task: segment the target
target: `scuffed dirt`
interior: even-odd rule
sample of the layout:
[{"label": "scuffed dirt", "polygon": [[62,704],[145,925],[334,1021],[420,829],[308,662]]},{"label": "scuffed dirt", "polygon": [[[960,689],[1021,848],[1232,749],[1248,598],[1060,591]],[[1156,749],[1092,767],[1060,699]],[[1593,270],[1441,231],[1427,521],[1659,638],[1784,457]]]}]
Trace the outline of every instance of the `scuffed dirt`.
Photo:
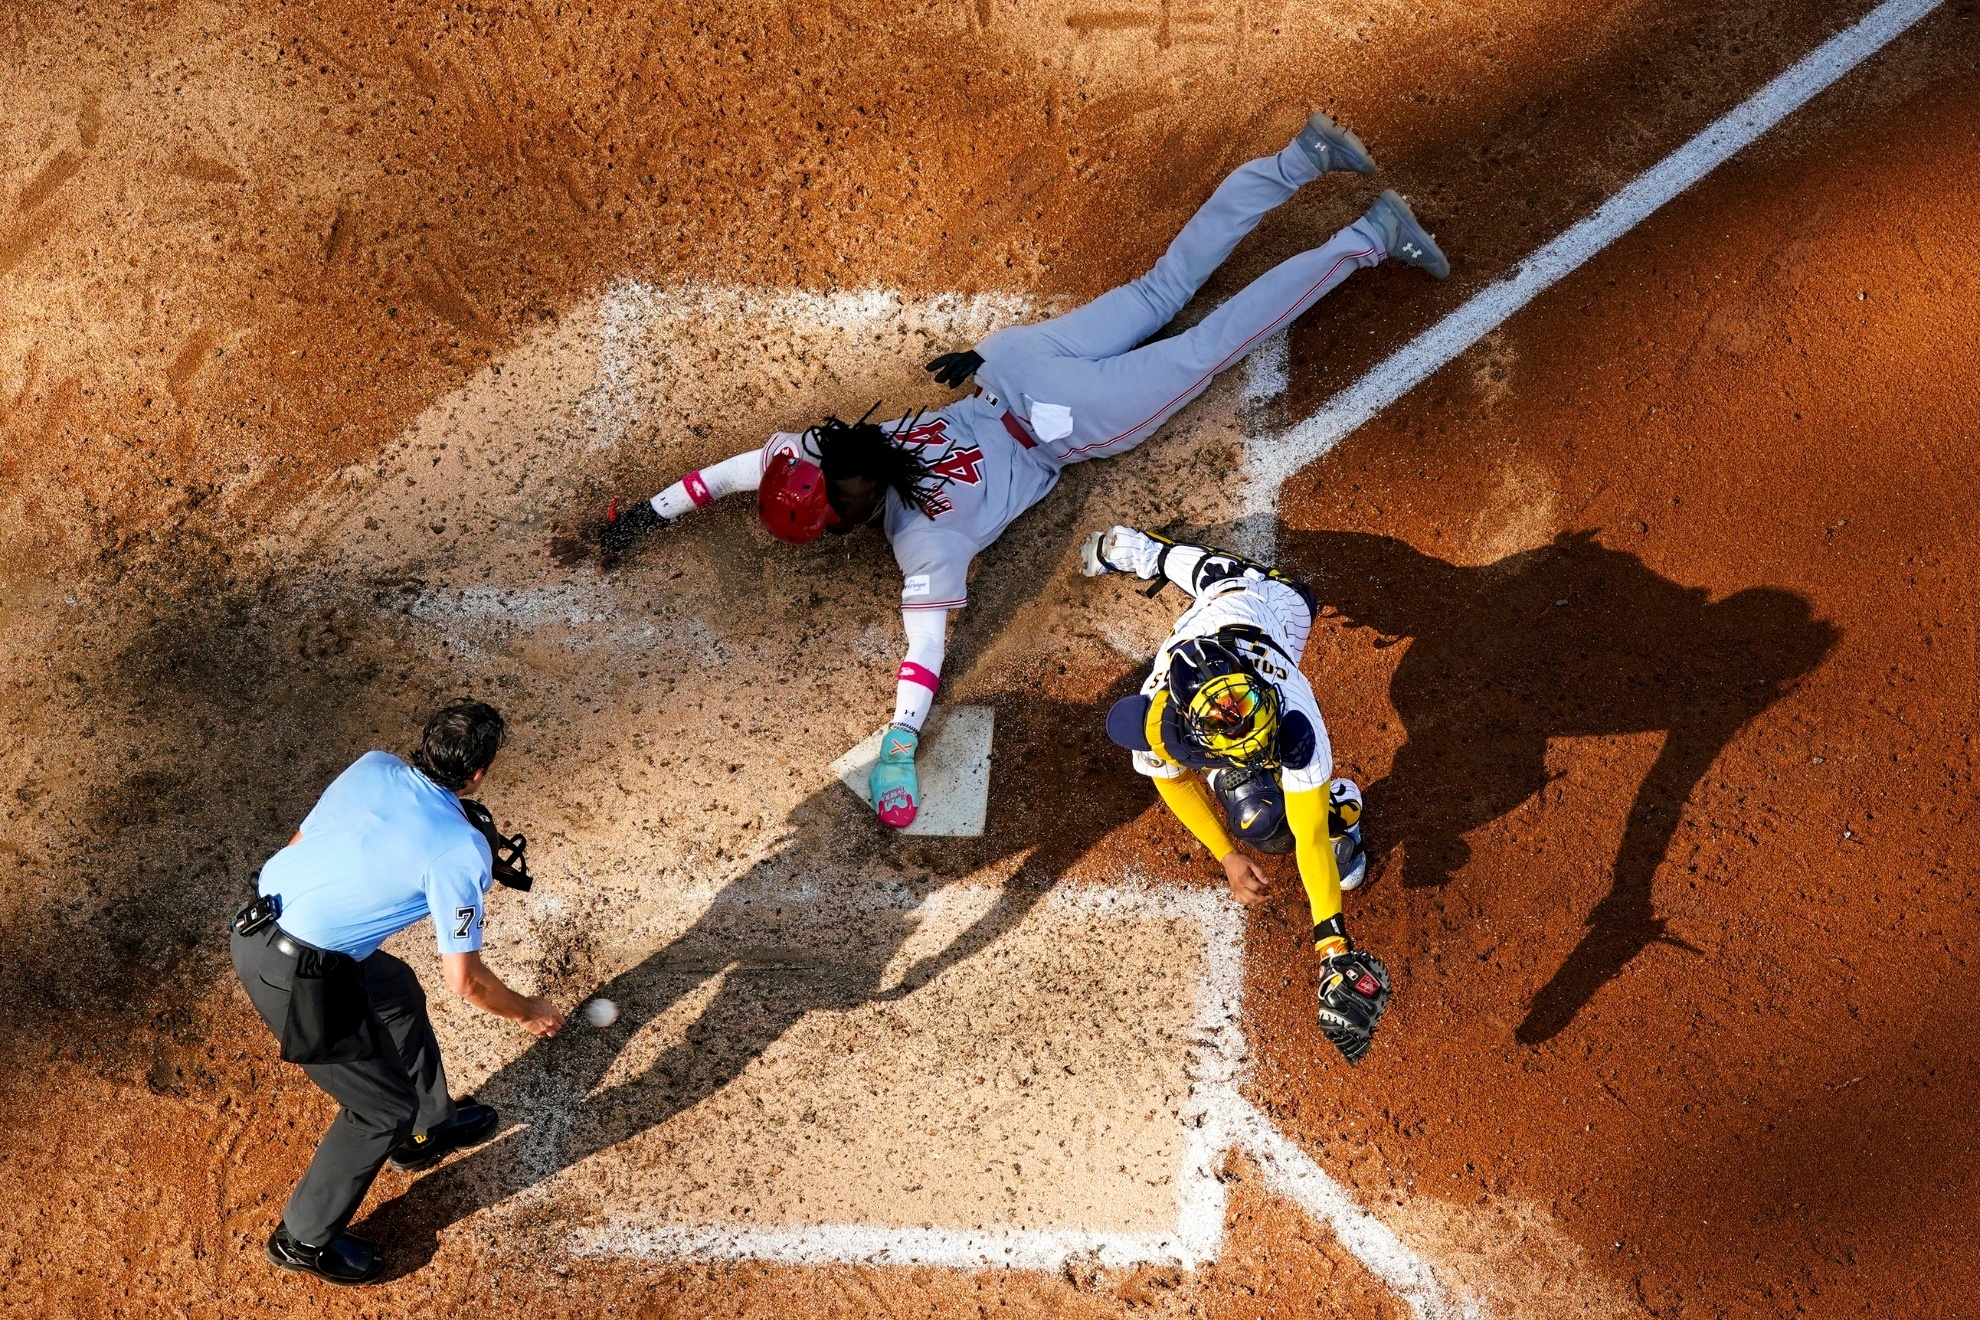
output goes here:
[{"label": "scuffed dirt", "polygon": [[[1330,1236],[1233,1159],[1224,1253],[1202,1270],[1024,1272],[676,1265],[569,1257],[566,1197],[482,1213],[475,1178],[381,1178],[368,1225],[399,1252],[391,1283],[335,1296],[266,1269],[259,1245],[329,1115],[231,988],[216,923],[329,778],[365,746],[401,747],[435,698],[474,689],[511,711],[518,733],[489,801],[541,858],[539,891],[497,911],[504,971],[573,1002],[626,972],[676,925],[802,873],[871,877],[912,908],[994,888],[1008,917],[938,968],[904,930],[888,959],[795,960],[786,931],[736,963],[798,991],[788,1029],[761,1035],[777,993],[744,1005],[679,1073],[690,1124],[803,1106],[804,1062],[892,1023],[903,1050],[971,1048],[925,1019],[1000,1003],[1050,891],[1127,876],[1205,885],[1215,872],[1106,747],[1094,713],[1129,682],[1176,607],[1075,575],[1076,534],[1116,519],[1232,534],[1243,436],[1280,428],[1777,70],[1862,6],[1247,4],[1225,12],[976,3],[889,11],[180,4],[0,14],[0,681],[0,952],[1,1303],[17,1314],[1403,1315],[1403,1307]],[[1973,1279],[1972,885],[1973,545],[1975,31],[1955,5],[1583,271],[1288,487],[1280,552],[1332,605],[1307,657],[1343,767],[1369,785],[1376,872],[1349,917],[1402,987],[1374,1059],[1350,1075],[1317,1039],[1295,886],[1250,925],[1246,1031],[1260,1057],[1248,1093],[1490,1314],[1957,1315]],[[885,717],[896,649],[890,559],[870,537],[790,552],[728,507],[675,530],[608,578],[547,559],[554,529],[820,410],[933,402],[919,360],[1137,273],[1230,164],[1278,146],[1314,102],[1356,126],[1457,259],[1447,286],[1395,269],[1360,276],[1294,328],[1280,378],[1228,379],[1143,452],[1077,472],[980,564],[944,691],[998,710],[990,835],[980,842],[887,840],[822,768]],[[1331,181],[1274,215],[1189,314],[1357,212],[1370,189]],[[1174,1019],[1171,949],[1086,937],[1138,990],[1097,1045],[1133,1044]],[[675,1167],[731,1210],[783,1195],[724,1166],[709,1134]],[[445,1007],[463,1078],[481,1081],[522,1046]],[[1079,1170],[1052,1184],[986,1172],[983,1187],[1063,1201]],[[995,1108],[964,1086],[930,1127]],[[654,1132],[596,1158],[667,1160]],[[761,1078],[723,1075],[760,1044]]]}]

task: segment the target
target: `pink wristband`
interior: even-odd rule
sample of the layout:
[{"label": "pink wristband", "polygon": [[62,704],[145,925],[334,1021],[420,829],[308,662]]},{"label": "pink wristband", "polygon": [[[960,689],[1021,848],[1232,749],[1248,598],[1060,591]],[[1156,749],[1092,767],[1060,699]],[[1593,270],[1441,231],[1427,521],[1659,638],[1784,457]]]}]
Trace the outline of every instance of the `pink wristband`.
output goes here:
[{"label": "pink wristband", "polygon": [[939,688],[939,675],[923,666],[911,661],[902,661],[897,674],[898,681],[915,683],[925,687],[934,694]]},{"label": "pink wristband", "polygon": [[682,480],[682,484],[695,507],[702,508],[710,506],[714,501],[699,470],[688,473]]}]

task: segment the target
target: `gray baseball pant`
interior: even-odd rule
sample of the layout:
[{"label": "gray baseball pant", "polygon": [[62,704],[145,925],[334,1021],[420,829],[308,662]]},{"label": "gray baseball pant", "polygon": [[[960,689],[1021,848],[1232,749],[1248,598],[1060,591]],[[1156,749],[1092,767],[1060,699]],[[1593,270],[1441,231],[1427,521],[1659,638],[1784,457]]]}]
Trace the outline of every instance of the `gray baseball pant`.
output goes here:
[{"label": "gray baseball pant", "polygon": [[[455,1112],[422,986],[408,964],[380,950],[357,964],[369,1003],[394,1050],[376,1058],[353,1062],[300,1065],[311,1080],[342,1106],[286,1206],[282,1219],[295,1239],[312,1246],[324,1246],[348,1225],[393,1149],[416,1132],[429,1131],[449,1121]],[[230,949],[238,977],[265,1023],[281,1039],[296,960],[275,947],[273,928],[250,936],[232,935]]]},{"label": "gray baseball pant", "polygon": [[1208,386],[1213,377],[1297,317],[1357,269],[1378,263],[1387,254],[1378,230],[1361,219],[1339,231],[1325,244],[1287,260],[1252,282],[1196,325],[1177,335],[1139,348],[1135,347],[1169,323],[1263,216],[1318,176],[1317,166],[1296,144],[1241,166],[1223,181],[1147,274],[1053,320],[999,330],[976,347],[984,361],[976,379],[1021,418],[1028,418],[1032,403],[1060,404],[1072,410],[1074,432],[1064,440],[1040,442],[1061,463],[1082,461],[1132,449]]}]

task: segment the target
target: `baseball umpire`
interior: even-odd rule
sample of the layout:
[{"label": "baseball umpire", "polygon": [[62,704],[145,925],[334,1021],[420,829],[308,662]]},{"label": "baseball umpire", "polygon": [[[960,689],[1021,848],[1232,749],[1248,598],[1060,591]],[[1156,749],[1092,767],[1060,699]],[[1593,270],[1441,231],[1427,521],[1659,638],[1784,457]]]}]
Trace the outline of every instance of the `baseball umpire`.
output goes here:
[{"label": "baseball umpire", "polygon": [[520,839],[499,836],[485,807],[461,799],[484,781],[506,733],[502,715],[484,703],[460,697],[431,715],[410,765],[385,751],[368,751],[329,785],[293,839],[260,870],[257,898],[242,906],[231,923],[231,958],[242,985],[290,1061],[342,1106],[265,1247],[270,1263],[339,1284],[366,1284],[383,1272],[384,1260],[377,1246],[343,1232],[383,1164],[416,1171],[493,1135],[500,1119],[491,1107],[451,1098],[422,988],[411,967],[379,948],[387,938],[431,915],[449,989],[478,1008],[518,1022],[539,1038],[555,1035],[565,1019],[547,999],[523,996],[508,987],[481,960],[485,896],[496,879],[521,890],[530,885]]},{"label": "baseball umpire", "polygon": [[1342,891],[1358,886],[1367,866],[1360,836],[1361,794],[1353,781],[1332,778],[1332,750],[1317,703],[1299,665],[1315,616],[1315,599],[1309,588],[1266,566],[1210,547],[1176,542],[1119,525],[1086,541],[1081,568],[1089,576],[1124,572],[1181,586],[1193,599],[1157,652],[1140,694],[1117,702],[1107,716],[1108,737],[1133,753],[1134,769],[1153,779],[1164,802],[1221,863],[1235,898],[1252,905],[1266,897],[1266,875],[1238,847],[1233,835],[1264,853],[1293,852],[1311,909],[1315,952],[1322,960],[1318,1025],[1351,1065],[1364,1058],[1390,997],[1390,977],[1382,961],[1352,945],[1342,918]]}]

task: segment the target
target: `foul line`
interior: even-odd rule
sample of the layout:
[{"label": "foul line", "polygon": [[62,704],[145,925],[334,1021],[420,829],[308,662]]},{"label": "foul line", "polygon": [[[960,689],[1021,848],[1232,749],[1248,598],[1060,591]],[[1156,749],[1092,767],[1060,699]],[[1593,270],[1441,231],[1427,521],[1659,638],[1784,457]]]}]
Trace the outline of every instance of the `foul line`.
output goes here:
[{"label": "foul line", "polygon": [[1855,25],[1836,35],[1624,188],[1593,213],[1529,255],[1512,270],[1281,435],[1249,446],[1251,513],[1274,513],[1284,482],[1482,338],[1531,301],[1816,96],[1940,5],[1943,0],[1886,0]]}]

